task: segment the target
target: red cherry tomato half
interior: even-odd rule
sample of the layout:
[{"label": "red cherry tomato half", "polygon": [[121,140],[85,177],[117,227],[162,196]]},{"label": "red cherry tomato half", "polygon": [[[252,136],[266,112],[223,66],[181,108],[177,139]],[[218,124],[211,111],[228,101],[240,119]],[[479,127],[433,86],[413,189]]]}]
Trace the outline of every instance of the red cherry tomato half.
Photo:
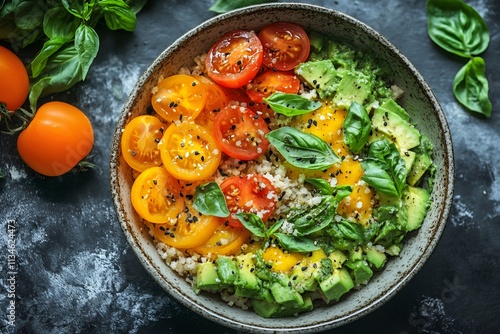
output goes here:
[{"label": "red cherry tomato half", "polygon": [[258,35],[264,48],[263,63],[268,67],[283,71],[291,70],[296,67],[299,63],[303,62],[308,58],[310,50],[310,41],[306,32],[299,26],[293,23],[281,22],[268,25],[261,30]]},{"label": "red cherry tomato half", "polygon": [[270,96],[273,92],[278,92],[294,94],[298,93],[300,86],[300,81],[292,71],[282,72],[271,70],[269,70],[260,74],[249,83],[246,91],[248,95],[254,102],[259,103],[263,102],[263,98]]},{"label": "red cherry tomato half", "polygon": [[224,153],[231,157],[242,160],[252,160],[263,154],[268,147],[269,143],[265,136],[269,131],[267,124],[262,116],[260,116],[252,110],[246,107],[239,105],[228,105],[218,113],[214,121],[214,137],[218,145]]},{"label": "red cherry tomato half", "polygon": [[252,80],[256,75],[261,67],[263,54],[262,44],[256,34],[250,31],[240,30],[236,30],[226,34],[215,43],[209,51],[205,61],[205,66],[209,77],[217,83],[223,86],[231,88],[238,88],[243,86]]},{"label": "red cherry tomato half", "polygon": [[276,206],[277,200],[276,190],[270,180],[259,174],[250,174],[243,176],[236,176],[230,177],[221,183],[220,187],[224,194],[230,215],[227,219],[229,225],[235,227],[242,227],[241,223],[235,216],[235,214],[241,212],[254,213],[260,217],[265,222],[273,212]]}]

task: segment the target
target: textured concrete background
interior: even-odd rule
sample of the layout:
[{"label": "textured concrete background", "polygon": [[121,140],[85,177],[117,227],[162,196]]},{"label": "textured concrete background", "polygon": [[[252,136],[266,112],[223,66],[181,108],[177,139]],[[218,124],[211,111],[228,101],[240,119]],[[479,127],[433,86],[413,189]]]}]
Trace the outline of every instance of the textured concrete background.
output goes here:
[{"label": "textured concrete background", "polygon": [[[16,312],[16,333],[237,333],[231,329],[215,324],[196,315],[165,293],[144,270],[125,240],[113,211],[108,176],[109,147],[117,116],[135,81],[160,52],[180,36],[214,14],[208,10],[213,0],[190,2],[182,0],[165,1],[151,0],[138,17],[135,33],[113,32],[100,28],[101,49],[86,82],[55,98],[73,103],[87,112],[95,129],[95,144],[92,161],[100,166],[99,170],[57,178],[47,178],[37,175],[24,165],[17,154],[14,137],[0,135],[0,169],[7,175],[0,183],[0,332],[7,332],[8,292],[10,285],[7,274],[8,225],[15,225],[17,274],[15,278]],[[439,244],[428,262],[416,277],[385,305],[354,323],[328,332],[335,333],[496,333],[500,327],[499,311],[500,307],[500,162],[500,2],[496,0],[467,0],[485,19],[491,34],[490,48],[484,53],[494,115],[488,120],[478,118],[465,111],[452,96],[452,79],[464,62],[441,51],[427,36],[425,0],[306,1],[339,10],[361,20],[380,32],[401,50],[422,74],[434,91],[446,114],[453,137],[456,163],[456,189],[450,219]]]}]

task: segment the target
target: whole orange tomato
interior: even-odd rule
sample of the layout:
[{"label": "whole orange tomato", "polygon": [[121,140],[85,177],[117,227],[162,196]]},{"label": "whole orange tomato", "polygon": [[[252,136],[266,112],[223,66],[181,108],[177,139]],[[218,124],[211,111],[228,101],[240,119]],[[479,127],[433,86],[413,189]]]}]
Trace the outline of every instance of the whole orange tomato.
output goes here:
[{"label": "whole orange tomato", "polygon": [[21,132],[18,138],[17,144],[18,152],[25,163],[38,173],[48,176],[59,176],[65,174],[73,168],[90,153],[94,143],[94,135],[92,126],[86,115],[79,109],[67,103],[55,101],[46,103],[40,107],[26,129]]},{"label": "whole orange tomato", "polygon": [[5,47],[0,46],[0,103],[4,103],[8,111],[14,111],[20,108],[24,103],[28,95],[29,87],[29,80],[27,72],[23,63],[17,56]]}]

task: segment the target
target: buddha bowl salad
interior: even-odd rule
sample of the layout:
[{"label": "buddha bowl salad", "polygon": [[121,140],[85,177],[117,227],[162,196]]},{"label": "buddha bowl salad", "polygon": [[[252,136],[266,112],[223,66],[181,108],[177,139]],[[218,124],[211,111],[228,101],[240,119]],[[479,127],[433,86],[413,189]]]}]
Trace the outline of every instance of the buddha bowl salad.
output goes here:
[{"label": "buddha bowl salad", "polygon": [[382,270],[389,256],[397,256],[402,249],[405,236],[421,226],[429,206],[435,167],[432,161],[432,144],[412,124],[408,114],[396,101],[404,92],[384,79],[384,70],[372,58],[341,43],[312,32],[307,33],[297,24],[279,22],[267,26],[258,32],[242,30],[227,32],[206,53],[196,57],[193,68],[183,68],[175,75],[160,78],[152,92],[151,105],[147,113],[132,119],[123,129],[121,145],[123,157],[134,171],[135,180],[131,189],[131,203],[155,240],[158,251],[170,267],[189,281],[197,293],[216,293],[230,305],[251,309],[263,317],[286,317],[312,310],[313,304],[338,302],[348,291],[363,288],[376,272]]}]

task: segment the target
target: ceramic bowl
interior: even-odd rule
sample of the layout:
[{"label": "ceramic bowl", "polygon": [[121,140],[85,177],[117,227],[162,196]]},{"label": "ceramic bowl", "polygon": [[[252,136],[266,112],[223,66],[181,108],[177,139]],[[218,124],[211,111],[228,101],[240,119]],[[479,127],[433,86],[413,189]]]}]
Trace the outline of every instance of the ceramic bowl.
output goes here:
[{"label": "ceramic bowl", "polygon": [[[334,10],[303,4],[276,3],[249,7],[214,17],[188,32],[163,51],[139,79],[119,116],[112,144],[110,170],[112,195],[119,223],[130,245],[146,269],[165,291],[195,312],[213,321],[242,331],[263,333],[294,332],[306,333],[337,327],[359,318],[380,306],[397,293],[422,267],[433,251],[445,227],[452,200],[454,165],[451,139],[447,122],[438,101],[425,81],[408,59],[380,34],[354,18]],[[133,182],[132,172],[121,156],[120,141],[123,127],[134,117],[145,113],[150,104],[151,92],[160,75],[166,76],[174,74],[183,66],[193,66],[192,60],[195,56],[207,51],[214,42],[226,32],[236,29],[251,29],[258,30],[265,25],[277,21],[285,21],[298,23],[307,30],[314,30],[346,41],[351,47],[362,50],[390,64],[392,80],[406,92],[400,102],[411,116],[418,129],[430,138],[435,150],[434,160],[437,166],[435,186],[432,196],[432,207],[419,231],[409,236],[400,255],[389,260],[384,270],[375,276],[367,286],[343,297],[341,301],[327,306],[316,307],[312,312],[286,319],[265,319],[252,312],[229,306],[214,294],[195,294],[189,284],[169,268],[158,254],[152,240],[133,209],[130,200],[130,189]]]}]

